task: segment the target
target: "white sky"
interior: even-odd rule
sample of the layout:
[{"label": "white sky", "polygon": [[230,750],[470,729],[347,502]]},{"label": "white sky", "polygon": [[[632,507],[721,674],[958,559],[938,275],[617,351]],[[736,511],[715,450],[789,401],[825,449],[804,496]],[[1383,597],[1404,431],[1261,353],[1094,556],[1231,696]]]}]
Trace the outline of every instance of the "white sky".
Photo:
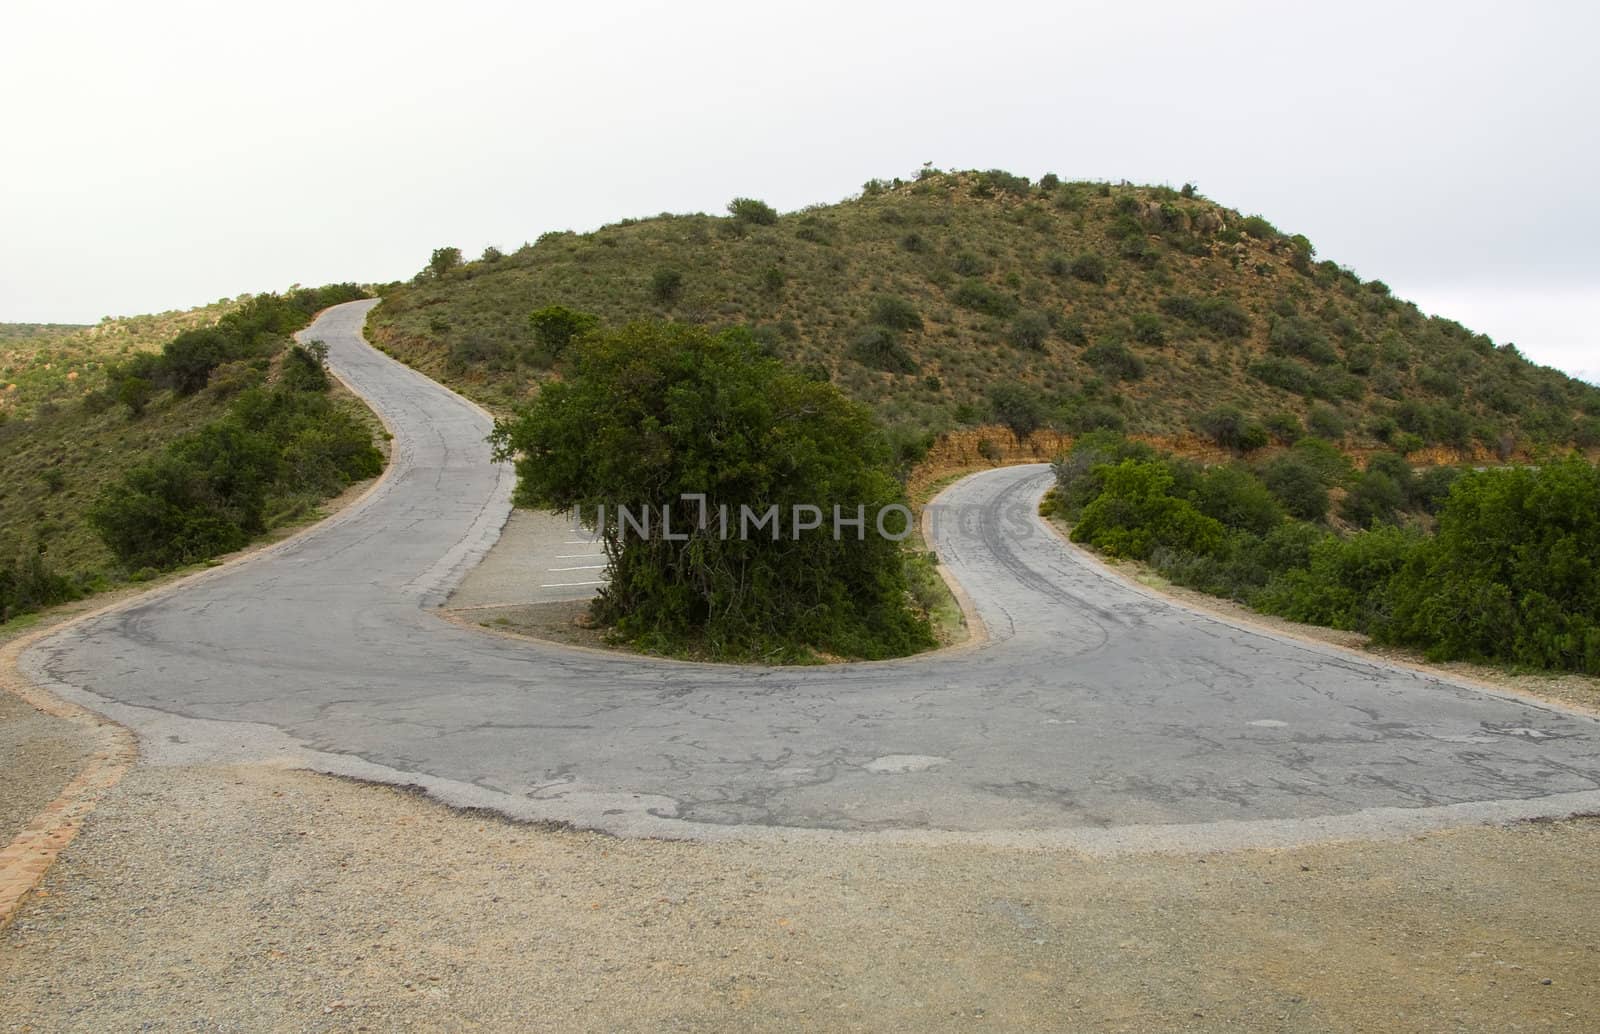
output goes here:
[{"label": "white sky", "polygon": [[0,84],[0,321],[75,321],[179,307],[288,284],[409,277],[438,245],[514,247],[548,229],[580,229],[659,211],[720,211],[733,195],[758,196],[785,210],[850,195],[868,178],[911,174],[921,163],[1200,186],[1207,196],[1311,237],[1321,255],[1388,282],[1401,296],[1518,346],[1537,360],[1600,380],[1600,208],[1590,196],[1600,175],[1600,75],[1593,56],[1600,6],[1576,3],[1143,3],[632,3],[280,3],[7,1]]}]

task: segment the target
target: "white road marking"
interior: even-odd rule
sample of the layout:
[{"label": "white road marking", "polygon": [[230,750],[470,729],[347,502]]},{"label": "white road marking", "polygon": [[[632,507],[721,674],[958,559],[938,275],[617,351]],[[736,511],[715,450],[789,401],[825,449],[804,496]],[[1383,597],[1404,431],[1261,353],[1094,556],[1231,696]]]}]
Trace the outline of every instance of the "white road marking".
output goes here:
[{"label": "white road marking", "polygon": [[570,587],[594,585],[600,585],[605,584],[604,581],[587,581],[560,583],[549,583],[541,584],[540,588],[563,587]]},{"label": "white road marking", "polygon": [[554,559],[579,559],[599,557],[605,556],[600,553],[589,553],[587,554],[555,555]]},{"label": "white road marking", "polygon": [[584,571],[589,570],[603,570],[607,565],[592,565],[564,567],[548,569],[549,571],[554,572]]}]

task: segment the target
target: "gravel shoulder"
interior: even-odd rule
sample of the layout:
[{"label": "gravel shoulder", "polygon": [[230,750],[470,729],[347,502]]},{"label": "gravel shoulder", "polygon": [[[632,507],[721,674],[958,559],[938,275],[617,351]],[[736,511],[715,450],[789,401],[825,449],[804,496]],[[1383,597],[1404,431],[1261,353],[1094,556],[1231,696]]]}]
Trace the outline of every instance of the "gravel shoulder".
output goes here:
[{"label": "gravel shoulder", "polygon": [[0,941],[0,1030],[31,1030],[732,1030],[1063,1030],[1582,1030],[1600,1005],[1600,890],[1588,862],[1600,848],[1600,820],[1579,820],[1465,829],[1396,842],[1200,855],[1150,855],[1095,862],[1065,851],[648,841],[545,829],[447,809],[406,792],[272,767],[137,767],[110,793]]},{"label": "gravel shoulder", "polygon": [[0,797],[0,847],[4,845],[60,794],[61,790],[82,770],[98,746],[98,739],[86,725],[40,712],[20,699],[0,689]]}]

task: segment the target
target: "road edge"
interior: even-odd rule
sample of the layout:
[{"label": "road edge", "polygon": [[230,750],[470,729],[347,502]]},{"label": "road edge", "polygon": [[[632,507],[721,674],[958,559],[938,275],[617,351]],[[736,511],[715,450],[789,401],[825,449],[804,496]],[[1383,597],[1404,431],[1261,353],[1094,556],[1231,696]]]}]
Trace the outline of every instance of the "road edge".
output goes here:
[{"label": "road edge", "polygon": [[1242,616],[1207,607],[1144,583],[1105,562],[1102,558],[1070,539],[1068,532],[1053,520],[1041,514],[1035,514],[1036,519],[1058,538],[1069,552],[1081,559],[1103,577],[1114,579],[1135,592],[1195,615],[1250,634],[1260,635],[1285,643],[1335,655],[1394,672],[1430,679],[1460,688],[1593,721],[1600,721],[1600,710],[1492,683],[1472,676],[1435,667],[1426,663],[1373,655],[1351,647],[1283,629]]}]

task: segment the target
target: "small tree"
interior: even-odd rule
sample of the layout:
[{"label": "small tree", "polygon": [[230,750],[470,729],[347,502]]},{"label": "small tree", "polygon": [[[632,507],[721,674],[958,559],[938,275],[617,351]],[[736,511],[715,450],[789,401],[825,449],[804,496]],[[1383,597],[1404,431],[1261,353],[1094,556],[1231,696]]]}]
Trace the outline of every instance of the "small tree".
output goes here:
[{"label": "small tree", "polygon": [[652,275],[651,286],[652,297],[661,305],[672,306],[681,296],[684,279],[682,272],[676,269],[663,267],[656,270]]},{"label": "small tree", "polygon": [[1033,391],[1020,384],[1000,383],[990,388],[988,395],[993,419],[1009,429],[1020,443],[1027,437],[1044,424],[1047,411],[1043,402]]},{"label": "small tree", "polygon": [[911,303],[901,298],[893,296],[878,296],[874,302],[872,312],[873,322],[892,329],[901,331],[920,330],[924,324],[921,315]]},{"label": "small tree", "polygon": [[549,365],[558,359],[572,341],[598,326],[598,316],[559,305],[549,305],[534,311],[529,318],[529,326],[535,340],[538,360],[544,365]]},{"label": "small tree", "polygon": [[[804,378],[759,353],[747,334],[715,334],[686,325],[638,323],[611,333],[590,335],[573,346],[569,376],[545,387],[528,407],[495,429],[500,457],[517,459],[517,505],[577,515],[591,525],[601,504],[612,514],[603,533],[610,577],[591,610],[596,619],[641,645],[676,652],[695,645],[717,657],[802,656],[810,647],[859,658],[905,654],[933,644],[927,623],[907,608],[908,588],[899,544],[872,532],[876,513],[902,496],[888,467],[889,449],[869,412],[829,384]],[[790,534],[790,514],[798,504],[869,513],[864,535]],[[673,538],[656,522],[648,534],[621,535],[615,516],[618,505],[636,513],[673,507]],[[774,505],[785,524],[781,538],[737,533],[744,506],[759,514]],[[684,493],[704,494],[709,517],[697,527],[694,506],[681,501]],[[720,534],[717,513],[723,503],[731,508],[734,533]]]},{"label": "small tree", "polygon": [[443,247],[433,250],[428,266],[428,273],[435,279],[442,278],[462,264],[462,253],[460,248],[454,247]]},{"label": "small tree", "polygon": [[773,207],[760,200],[740,197],[735,199],[728,204],[728,212],[737,221],[754,225],[772,225],[778,221],[778,213]]},{"label": "small tree", "polygon": [[1034,310],[1028,310],[1017,316],[1010,328],[1010,340],[1015,346],[1031,351],[1043,351],[1051,329],[1049,319],[1044,313]]},{"label": "small tree", "polygon": [[1079,255],[1072,259],[1069,268],[1070,275],[1081,281],[1104,285],[1108,280],[1108,265],[1105,259],[1096,253],[1088,252]]},{"label": "small tree", "polygon": [[1251,420],[1235,405],[1222,405],[1206,412],[1197,419],[1196,427],[1219,445],[1238,452],[1250,452],[1265,446],[1269,439],[1265,428]]},{"label": "small tree", "polygon": [[148,380],[137,376],[124,376],[118,382],[116,388],[116,400],[127,407],[131,417],[137,418],[143,415],[153,395],[153,387]]}]

